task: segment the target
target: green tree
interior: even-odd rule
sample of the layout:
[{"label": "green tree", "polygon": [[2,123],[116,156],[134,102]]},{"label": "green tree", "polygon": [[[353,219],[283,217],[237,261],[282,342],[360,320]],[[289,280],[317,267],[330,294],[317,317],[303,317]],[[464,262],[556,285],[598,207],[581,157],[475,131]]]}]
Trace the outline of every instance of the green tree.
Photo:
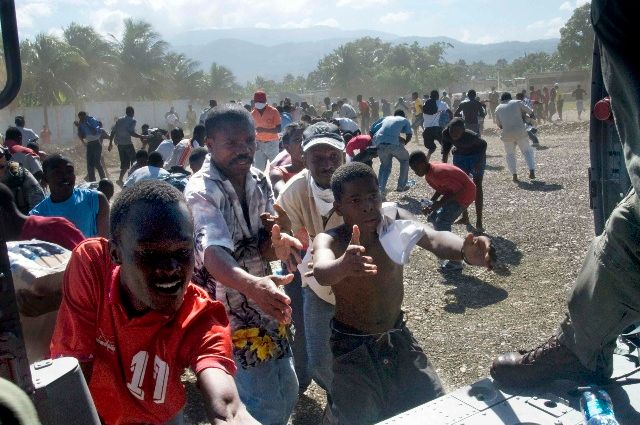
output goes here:
[{"label": "green tree", "polygon": [[223,102],[230,98],[239,92],[239,87],[236,82],[236,78],[230,69],[224,66],[214,63],[211,64],[206,80],[206,88],[210,98],[216,98],[222,100]]},{"label": "green tree", "polygon": [[594,40],[594,33],[590,19],[590,4],[588,3],[575,9],[572,16],[560,30],[561,37],[558,46],[558,52],[562,62],[566,63],[570,68],[588,69],[592,65],[592,60]]},{"label": "green tree", "polygon": [[115,52],[115,66],[118,77],[115,90],[121,99],[158,99],[162,92],[163,73],[165,69],[164,64],[165,55],[168,45],[152,27],[149,23],[140,20],[124,19],[125,28],[121,40],[114,39],[113,44]]},{"label": "green tree", "polygon": [[48,106],[62,104],[77,98],[76,88],[80,81],[86,80],[89,74],[89,66],[77,49],[73,48],[63,41],[54,36],[43,34],[38,34],[33,41],[27,40],[21,43],[21,52],[23,68],[23,79],[22,94],[24,103],[31,105],[43,105],[44,124],[48,126]]},{"label": "green tree", "polygon": [[64,31],[63,36],[67,44],[77,50],[89,67],[89,73],[86,80],[80,82],[78,89],[85,96],[91,99],[108,96],[116,76],[115,71],[115,53],[111,45],[99,34],[91,26],[85,26],[75,23],[71,23]]},{"label": "green tree", "polygon": [[202,92],[202,88],[206,85],[204,74],[199,68],[199,62],[188,59],[185,55],[171,52],[164,56],[165,78],[164,88],[165,90],[165,96],[169,98],[187,98],[191,99],[198,98]]}]

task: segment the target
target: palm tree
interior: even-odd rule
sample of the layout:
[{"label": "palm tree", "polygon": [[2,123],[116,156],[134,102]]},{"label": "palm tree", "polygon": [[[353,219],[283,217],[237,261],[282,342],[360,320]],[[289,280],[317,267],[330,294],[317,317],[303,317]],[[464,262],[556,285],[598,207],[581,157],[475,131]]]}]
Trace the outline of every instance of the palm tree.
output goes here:
[{"label": "palm tree", "polygon": [[31,104],[39,104],[43,106],[45,125],[49,126],[48,115],[48,109],[49,105],[61,104],[77,96],[76,88],[80,81],[87,80],[89,67],[77,49],[73,48],[63,41],[54,36],[43,34],[38,34],[34,41],[26,40],[21,45],[22,62],[24,71],[24,82],[22,92]]},{"label": "palm tree", "polygon": [[81,86],[82,90],[87,97],[93,98],[98,96],[103,97],[109,93],[115,79],[115,53],[111,45],[99,34],[91,26],[85,26],[75,23],[71,23],[68,27],[64,29],[64,40],[71,46],[78,50],[90,68],[90,73],[89,77]]},{"label": "palm tree", "polygon": [[165,69],[165,94],[172,98],[186,98],[193,99],[199,97],[205,84],[204,77],[204,73],[199,69],[199,62],[191,60],[184,55],[172,52],[167,54],[164,59]]},{"label": "palm tree", "polygon": [[117,94],[126,99],[157,99],[161,92],[163,76],[165,55],[168,45],[152,28],[151,24],[140,20],[124,19],[125,29],[120,40],[113,38],[113,45],[115,52],[115,66],[118,78],[115,85]]},{"label": "palm tree", "polygon": [[234,74],[226,67],[213,62],[210,68],[207,80],[206,88],[210,96],[216,97],[220,99],[227,99],[238,92],[239,88]]}]

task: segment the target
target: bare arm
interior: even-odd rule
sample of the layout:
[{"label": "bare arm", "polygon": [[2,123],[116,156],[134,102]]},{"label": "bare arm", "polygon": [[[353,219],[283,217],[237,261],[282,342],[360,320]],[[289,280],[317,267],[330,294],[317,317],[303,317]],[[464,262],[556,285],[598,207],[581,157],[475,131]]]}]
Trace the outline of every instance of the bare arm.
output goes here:
[{"label": "bare arm", "polygon": [[273,167],[270,171],[269,176],[274,194],[274,197],[277,199],[281,191],[285,184],[283,177],[282,171],[277,168]]},{"label": "bare arm", "polygon": [[108,201],[106,197],[103,193],[99,192],[98,194],[99,200],[99,208],[98,213],[96,219],[97,229],[98,235],[107,238],[109,235],[109,222],[110,206]]},{"label": "bare arm", "polygon": [[291,316],[290,298],[278,290],[278,285],[288,284],[293,278],[292,274],[285,276],[277,276],[273,275],[264,277],[253,276],[239,266],[235,259],[224,248],[217,246],[210,246],[205,249],[204,262],[206,268],[213,278],[222,284],[238,291],[257,303],[261,309],[281,322],[289,323]]},{"label": "bare arm", "polygon": [[320,285],[327,286],[335,285],[341,282],[348,277],[355,277],[359,276],[364,277],[377,274],[377,267],[373,262],[372,257],[363,255],[366,249],[360,245],[359,237],[360,233],[358,226],[353,225],[353,229],[351,239],[343,255],[337,258],[332,248],[336,241],[333,237],[327,234],[323,233],[318,234],[314,240],[313,247],[313,274]]},{"label": "bare arm", "polygon": [[208,417],[212,425],[225,424],[249,425],[259,424],[248,412],[243,404],[241,403],[233,377],[220,369],[214,368],[207,368],[198,375],[198,386],[203,398]]}]

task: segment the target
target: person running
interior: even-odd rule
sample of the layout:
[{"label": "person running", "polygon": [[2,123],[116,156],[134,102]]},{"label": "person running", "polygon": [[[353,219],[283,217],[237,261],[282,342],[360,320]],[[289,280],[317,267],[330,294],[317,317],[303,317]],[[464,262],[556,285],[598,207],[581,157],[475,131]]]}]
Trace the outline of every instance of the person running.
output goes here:
[{"label": "person running", "polygon": [[512,100],[511,93],[505,92],[501,95],[501,103],[496,109],[496,119],[498,127],[501,129],[501,140],[503,141],[507,166],[512,175],[513,182],[518,182],[516,157],[515,154],[515,147],[518,146],[524,157],[529,169],[529,179],[535,179],[535,155],[533,150],[529,143],[529,139],[526,129],[526,125],[523,120],[523,116],[533,114],[533,111],[522,102],[518,100]]},{"label": "person running", "polygon": [[34,130],[25,127],[25,118],[22,116],[16,116],[14,120],[15,125],[22,134],[22,139],[24,146],[30,142],[35,142],[39,140],[39,136],[35,132]]},{"label": "person running", "polygon": [[95,172],[97,169],[100,179],[107,177],[101,162],[102,150],[102,136],[103,130],[100,124],[94,117],[88,116],[86,112],[82,111],[78,113],[79,120],[77,123],[77,135],[81,142],[86,147],[86,153],[87,181],[96,181]]},{"label": "person running", "polygon": [[107,149],[110,153],[114,140],[118,151],[120,166],[120,172],[119,177],[116,183],[121,186],[123,185],[123,178],[135,160],[135,150],[131,137],[139,138],[143,143],[147,140],[148,136],[139,134],[135,131],[136,121],[134,118],[134,108],[128,105],[125,110],[125,115],[117,119],[111,134],[109,144]]},{"label": "person running", "polygon": [[477,99],[476,91],[472,89],[467,92],[467,99],[463,100],[458,106],[455,111],[454,116],[459,117],[463,117],[465,121],[465,125],[466,129],[476,132],[479,135],[481,135],[480,120],[487,114],[483,104]]},{"label": "person running", "polygon": [[489,106],[489,115],[492,119],[494,123],[496,122],[495,115],[495,110],[499,104],[500,94],[496,91],[496,87],[494,86],[493,86],[488,96]]},{"label": "person running", "polygon": [[442,145],[442,139],[443,123],[451,118],[451,113],[447,104],[439,99],[439,94],[437,90],[432,90],[429,97],[425,102],[422,108],[423,116],[422,124],[424,129],[423,134],[423,142],[428,151],[427,158],[431,156],[436,149],[435,141],[437,140]]},{"label": "person running", "polygon": [[320,285],[330,286],[335,294],[336,304],[335,314],[331,324],[331,346],[334,376],[331,386],[338,422],[352,425],[373,424],[445,394],[444,389],[433,366],[407,327],[402,309],[404,264],[390,255],[383,244],[380,227],[392,228],[402,220],[408,220],[417,230],[417,245],[430,251],[440,258],[470,262],[474,265],[492,267],[495,256],[489,238],[470,235],[463,239],[448,232],[436,231],[414,220],[409,213],[397,207],[394,212],[384,213],[376,175],[371,168],[361,163],[354,162],[338,168],[330,180],[336,209],[344,220],[344,224],[319,234],[313,242],[313,275]]},{"label": "person running", "polygon": [[369,128],[371,121],[370,111],[370,107],[367,101],[363,99],[363,95],[357,95],[357,100],[359,111],[360,121],[360,128],[365,129]]},{"label": "person running", "polygon": [[78,359],[101,422],[106,424],[183,422],[181,411],[186,401],[185,389],[180,378],[185,368],[189,367],[195,373],[208,418],[213,423],[257,424],[241,403],[233,379],[236,367],[231,356],[232,343],[229,330],[229,322],[221,303],[210,299],[204,290],[191,283],[194,261],[194,228],[190,212],[181,193],[165,182],[144,182],[120,193],[114,204],[110,227],[110,239],[94,238],[84,241],[72,252],[63,281],[63,296],[51,344],[52,358],[67,356]]},{"label": "person running", "polygon": [[555,97],[556,105],[556,109],[559,117],[559,121],[563,121],[563,112],[564,100],[564,96],[557,82],[554,87],[555,87],[556,91],[556,99]]},{"label": "person running", "polygon": [[[396,191],[401,192],[408,190],[408,183],[409,154],[405,146],[409,143],[412,137],[412,133],[411,124],[402,110],[398,109],[393,116],[383,118],[379,130],[374,134],[372,145],[376,147],[378,156],[380,160],[379,177],[380,191],[384,196],[388,179],[391,173],[393,157],[400,162],[400,171]],[[406,134],[405,138],[401,138],[401,134]]]},{"label": "person running", "polygon": [[[443,147],[442,162],[447,164],[449,153],[453,147],[453,164],[469,175],[472,179],[476,187],[475,205],[476,217],[476,223],[475,230],[480,233],[484,233],[483,220],[483,178],[486,165],[486,158],[487,142],[471,131],[465,129],[464,122],[461,118],[455,117],[443,131]],[[468,209],[465,209],[462,216],[461,222],[468,225],[470,223],[468,215]]]},{"label": "person running", "polygon": [[414,134],[418,134],[418,128],[422,126],[423,122],[423,101],[419,97],[418,92],[412,92],[412,100],[413,104],[412,110],[413,114],[412,129]]},{"label": "person running", "polygon": [[572,93],[572,94],[576,101],[576,108],[578,116],[578,120],[581,120],[581,114],[583,113],[584,109],[584,97],[587,93],[581,86],[579,83],[576,88]]}]

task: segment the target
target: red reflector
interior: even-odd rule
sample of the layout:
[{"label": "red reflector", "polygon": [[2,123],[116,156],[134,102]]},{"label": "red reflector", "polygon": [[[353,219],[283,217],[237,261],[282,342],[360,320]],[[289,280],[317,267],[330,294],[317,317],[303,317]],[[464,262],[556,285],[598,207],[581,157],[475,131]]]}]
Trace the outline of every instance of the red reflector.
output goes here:
[{"label": "red reflector", "polygon": [[594,115],[598,120],[605,121],[609,121],[613,119],[611,105],[609,96],[597,102],[594,107]]}]

